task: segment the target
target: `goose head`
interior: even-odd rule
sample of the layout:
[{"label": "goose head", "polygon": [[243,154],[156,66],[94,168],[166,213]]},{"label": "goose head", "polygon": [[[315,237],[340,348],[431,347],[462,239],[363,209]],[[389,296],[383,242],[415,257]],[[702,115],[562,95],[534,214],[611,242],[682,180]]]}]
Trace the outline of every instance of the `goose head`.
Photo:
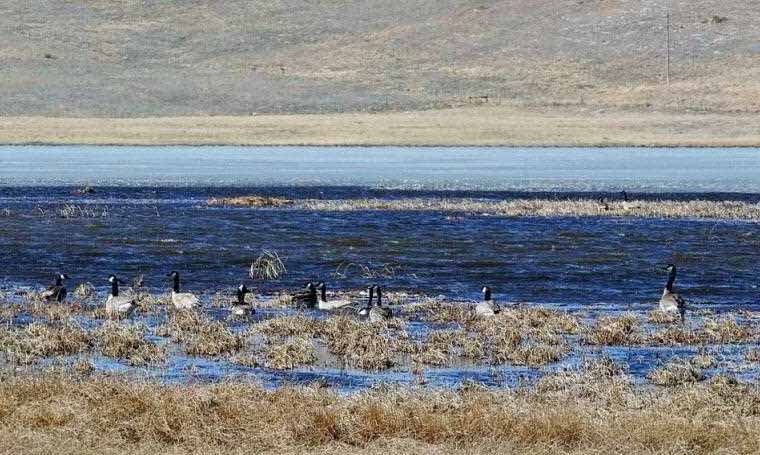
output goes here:
[{"label": "goose head", "polygon": [[492,300],[491,299],[491,288],[488,286],[484,286],[481,291],[483,295],[483,300],[488,301]]},{"label": "goose head", "polygon": [[242,304],[245,303],[245,294],[251,293],[252,291],[244,284],[240,284],[237,290],[237,295],[238,303]]},{"label": "goose head", "polygon": [[377,302],[376,306],[379,307],[382,305],[382,291],[380,286],[378,285],[374,285],[374,291],[377,298]]},{"label": "goose head", "polygon": [[360,309],[358,313],[361,316],[367,316],[369,313],[370,308],[373,306],[374,292],[374,290],[375,286],[370,286],[367,288],[368,300],[367,305]]},{"label": "goose head", "polygon": [[172,271],[165,276],[172,278],[173,282],[173,291],[175,292],[179,292],[180,282],[180,277],[179,273],[175,271]]}]

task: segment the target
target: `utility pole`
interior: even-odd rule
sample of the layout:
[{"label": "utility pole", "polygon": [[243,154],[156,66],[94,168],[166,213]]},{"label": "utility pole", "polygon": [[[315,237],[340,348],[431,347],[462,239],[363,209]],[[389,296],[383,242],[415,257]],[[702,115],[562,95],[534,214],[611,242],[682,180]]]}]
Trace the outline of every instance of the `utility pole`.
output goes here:
[{"label": "utility pole", "polygon": [[670,52],[670,15],[669,10],[666,15],[666,53],[667,57],[666,72],[666,79],[667,87],[670,88],[670,65],[671,61]]}]

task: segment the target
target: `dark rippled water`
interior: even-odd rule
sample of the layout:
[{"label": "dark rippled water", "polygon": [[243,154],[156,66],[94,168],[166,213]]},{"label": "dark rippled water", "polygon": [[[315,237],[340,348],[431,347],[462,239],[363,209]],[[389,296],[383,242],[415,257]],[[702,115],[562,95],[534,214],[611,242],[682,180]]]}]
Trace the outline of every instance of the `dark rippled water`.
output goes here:
[{"label": "dark rippled water", "polygon": [[[607,157],[595,166],[609,166],[595,175],[583,171],[581,157],[570,153],[558,178],[547,175],[540,160],[532,159],[517,166],[513,156],[495,168],[488,163],[499,162],[498,153],[490,149],[472,163],[459,151],[444,153],[435,166],[426,166],[429,150],[402,167],[399,149],[379,161],[381,178],[358,178],[353,169],[372,173],[372,163],[340,150],[335,157],[315,162],[317,173],[300,161],[280,154],[267,160],[260,149],[254,155],[256,168],[230,168],[208,150],[190,153],[177,167],[187,173],[171,173],[172,161],[162,158],[137,162],[130,156],[122,162],[111,151],[103,157],[79,149],[52,156],[47,148],[19,158],[4,147],[0,152],[0,238],[0,288],[39,287],[48,283],[53,273],[64,271],[72,277],[71,287],[88,280],[105,293],[107,276],[113,272],[127,279],[144,273],[147,286],[158,292],[167,289],[166,272],[176,269],[183,273],[185,288],[196,292],[229,289],[247,279],[248,267],[262,249],[276,249],[286,260],[288,274],[278,281],[253,283],[262,294],[300,287],[307,280],[324,279],[337,289],[361,289],[369,283],[355,266],[339,277],[333,272],[352,262],[377,270],[390,266],[395,273],[374,280],[386,288],[475,300],[482,285],[489,284],[502,300],[538,304],[596,315],[625,311],[645,313],[654,308],[664,284],[664,263],[679,263],[678,288],[696,306],[720,312],[744,309],[760,311],[760,223],[693,220],[566,218],[506,218],[452,213],[382,212],[318,212],[290,209],[260,209],[207,207],[207,198],[251,193],[299,198],[347,199],[365,197],[397,198],[427,196],[492,198],[600,196],[628,188],[640,198],[760,200],[760,161],[752,151],[741,150],[721,161],[722,169],[704,170],[716,164],[702,151],[692,151],[696,160],[687,163],[674,184],[662,185],[660,172],[647,172],[665,152],[642,151],[627,167]],[[140,371],[172,381],[196,377],[214,380],[236,375],[251,376],[268,384],[321,379],[348,389],[361,388],[380,381],[413,382],[408,370],[374,374],[317,367],[281,373],[232,365],[222,360],[195,359],[174,354],[165,367]],[[579,349],[567,360],[548,369],[570,365],[585,357],[606,354],[627,362],[637,378],[673,355],[693,354],[697,348],[640,348]],[[495,386],[539,375],[544,369],[474,366],[452,369],[431,369],[426,375],[433,385],[453,385],[470,378]],[[57,213],[66,203],[84,207],[98,215],[63,218]],[[50,162],[34,167],[32,157],[62,159],[70,153],[71,160],[57,176]],[[744,347],[714,347],[714,353],[735,363],[742,357]],[[74,184],[99,183],[93,195],[77,196]],[[272,170],[289,184],[266,180],[262,166],[287,166]],[[116,371],[132,371],[121,363],[100,359],[99,368]],[[230,157],[234,165],[252,164],[238,149]],[[294,168],[309,176],[308,185],[296,184]],[[743,367],[736,374],[754,377],[757,371]],[[400,170],[393,180],[393,166]]]}]

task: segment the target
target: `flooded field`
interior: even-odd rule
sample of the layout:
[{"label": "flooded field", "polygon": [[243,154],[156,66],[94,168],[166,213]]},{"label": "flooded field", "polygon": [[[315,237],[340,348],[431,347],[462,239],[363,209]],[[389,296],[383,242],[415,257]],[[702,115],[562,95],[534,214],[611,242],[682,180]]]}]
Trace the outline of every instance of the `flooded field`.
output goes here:
[{"label": "flooded field", "polygon": [[[603,204],[622,204],[620,190],[645,203],[736,202],[754,207],[760,200],[760,168],[756,152],[747,150],[714,151],[731,157],[717,167],[706,150],[655,151],[631,149],[629,161],[601,150],[475,150],[471,161],[466,150],[415,150],[406,156],[399,150],[191,149],[188,155],[168,150],[67,148],[0,149],[0,247],[3,265],[0,278],[6,368],[25,370],[60,365],[181,382],[251,379],[268,386],[317,382],[352,392],[385,382],[450,388],[473,381],[493,388],[534,382],[545,374],[576,366],[590,359],[609,358],[622,363],[637,382],[645,383],[670,362],[685,362],[707,377],[723,373],[754,381],[760,370],[754,358],[760,337],[760,292],[757,279],[760,226],[757,220],[656,216],[634,217],[622,209],[608,217]],[[289,305],[286,295],[301,292],[306,281],[326,281],[330,296],[346,297],[360,308],[372,283],[380,286],[395,317],[385,324]],[[483,210],[481,205],[519,200],[580,201],[592,210],[582,216],[511,216]],[[141,304],[129,320],[107,322],[102,311],[112,272],[126,282],[125,290],[139,296]],[[678,264],[677,290],[689,301],[686,325],[654,313],[667,277],[664,265]],[[168,310],[168,271],[181,271],[183,289],[199,296],[203,305],[189,317]],[[251,263],[265,250],[277,251],[287,270],[280,278],[250,279]],[[208,204],[209,199],[248,195],[288,198],[294,205],[256,208]],[[245,319],[231,317],[229,307],[240,282],[254,289],[255,315]],[[486,284],[505,310],[493,320],[479,321],[471,312]],[[42,303],[38,295],[59,272],[69,275],[67,304]],[[478,209],[429,206],[403,210],[404,204],[425,199],[475,201]],[[666,181],[660,165],[688,155],[689,159]],[[592,154],[605,154],[591,170],[582,163]],[[369,208],[350,206],[365,198],[375,201]],[[52,340],[47,350],[31,349]]]}]

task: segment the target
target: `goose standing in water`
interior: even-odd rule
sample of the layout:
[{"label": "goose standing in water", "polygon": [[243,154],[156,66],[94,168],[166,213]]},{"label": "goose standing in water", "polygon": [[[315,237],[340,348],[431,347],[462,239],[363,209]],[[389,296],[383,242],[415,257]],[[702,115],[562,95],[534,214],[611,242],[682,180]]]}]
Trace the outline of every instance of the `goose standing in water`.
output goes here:
[{"label": "goose standing in water", "polygon": [[673,290],[673,286],[676,276],[676,266],[673,264],[668,264],[665,270],[667,270],[669,274],[668,280],[659,303],[660,310],[667,313],[677,313],[680,315],[681,323],[683,324],[685,320],[686,300]]},{"label": "goose standing in water", "polygon": [[65,300],[67,293],[66,287],[64,286],[63,281],[69,278],[66,274],[58,274],[55,279],[55,284],[49,287],[39,295],[48,302],[54,302],[61,303]]},{"label": "goose standing in water", "polygon": [[492,292],[490,287],[486,286],[482,287],[483,300],[475,306],[475,314],[479,317],[485,318],[492,317],[499,313],[501,310],[500,306],[492,300]]},{"label": "goose standing in water", "polygon": [[123,296],[119,294],[119,284],[125,284],[113,274],[109,276],[108,280],[111,284],[111,290],[106,301],[106,312],[109,317],[116,317],[129,316],[134,310],[136,308],[136,304],[134,298],[130,296]]},{"label": "goose standing in water", "polygon": [[305,291],[296,294],[292,296],[292,302],[300,305],[304,305],[309,308],[314,308],[317,304],[318,297],[317,296],[317,291],[316,287],[313,282],[309,281],[305,287]]},{"label": "goose standing in water", "polygon": [[319,282],[316,287],[316,289],[318,292],[317,296],[318,300],[317,305],[318,309],[323,310],[333,310],[345,307],[351,305],[352,302],[350,300],[346,299],[333,300],[328,302],[326,298],[326,286],[324,282]]},{"label": "goose standing in water", "polygon": [[392,311],[390,308],[382,306],[382,293],[381,289],[378,285],[374,285],[374,290],[377,300],[376,305],[372,306],[369,312],[369,316],[370,322],[378,322],[390,319],[392,316]]},{"label": "goose standing in water", "polygon": [[180,292],[180,277],[179,272],[173,271],[166,275],[173,279],[173,284],[171,296],[172,305],[176,309],[191,309],[199,305],[199,300],[194,294],[186,292],[184,293]]},{"label": "goose standing in water", "polygon": [[245,284],[240,284],[236,292],[236,302],[234,302],[231,309],[231,313],[235,316],[245,317],[255,313],[255,310],[252,304],[245,303],[245,295],[253,292],[247,288]]}]

